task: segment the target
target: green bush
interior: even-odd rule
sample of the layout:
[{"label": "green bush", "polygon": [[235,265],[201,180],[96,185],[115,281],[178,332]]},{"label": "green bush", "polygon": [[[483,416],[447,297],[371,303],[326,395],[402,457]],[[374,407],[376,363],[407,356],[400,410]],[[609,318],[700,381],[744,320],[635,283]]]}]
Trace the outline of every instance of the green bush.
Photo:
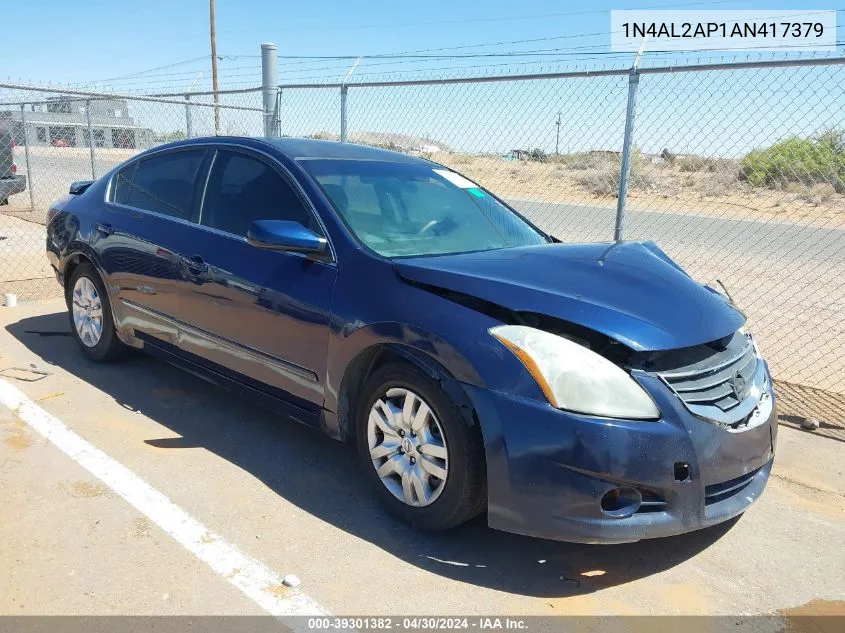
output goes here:
[{"label": "green bush", "polygon": [[743,158],[740,164],[739,177],[754,186],[778,187],[793,183],[809,186],[823,182],[831,183],[837,193],[845,193],[845,147],[842,132],[832,130],[815,139],[808,139],[797,137],[791,137],[777,143],[766,149],[752,151]]}]

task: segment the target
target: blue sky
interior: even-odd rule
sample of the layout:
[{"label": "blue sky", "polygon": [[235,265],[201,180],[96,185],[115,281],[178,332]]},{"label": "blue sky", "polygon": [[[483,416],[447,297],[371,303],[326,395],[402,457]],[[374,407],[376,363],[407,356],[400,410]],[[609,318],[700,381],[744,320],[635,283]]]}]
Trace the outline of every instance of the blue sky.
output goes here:
[{"label": "blue sky", "polygon": [[[486,72],[505,68],[501,63],[511,61],[513,68],[533,70],[539,65],[525,62],[543,59],[545,67],[576,62],[596,64],[625,63],[631,55],[605,56],[595,53],[609,50],[609,9],[664,7],[668,8],[793,9],[806,7],[804,0],[758,2],[754,1],[600,0],[591,3],[553,0],[481,1],[428,0],[424,2],[322,0],[295,3],[269,0],[216,0],[217,28],[221,75],[227,84],[252,83],[258,75],[259,42],[275,41],[281,55],[325,55],[374,54],[549,37],[565,37],[547,42],[476,48],[453,52],[490,52],[587,47],[514,60],[495,59],[361,64],[358,73],[427,69],[487,66]],[[53,83],[97,82],[134,89],[154,89],[188,86],[202,71],[206,71],[198,83],[206,84],[209,76],[208,0],[153,0],[130,2],[115,0],[29,0],[4,11],[3,49],[0,56],[5,75],[15,79]],[[316,77],[324,80],[343,72],[346,62],[286,60],[282,67],[290,78]],[[201,59],[137,77],[105,80],[195,58]]]},{"label": "blue sky", "polygon": [[[798,1],[597,0],[591,3],[545,0],[457,2],[446,0],[419,2],[329,0],[294,3],[265,0],[217,0],[217,43],[222,89],[260,84],[259,43],[276,42],[280,56],[368,55],[460,47],[441,54],[523,53],[520,57],[405,60],[364,60],[354,72],[357,79],[397,78],[616,67],[628,67],[631,54],[609,55],[609,9],[681,8],[740,9],[817,9],[840,8]],[[76,0],[30,0],[6,11],[0,62],[12,81],[88,86],[115,91],[167,92],[210,88],[208,0]],[[463,151],[504,151],[516,147],[554,148],[556,115],[561,112],[562,151],[620,148],[626,92],[625,77],[584,80],[391,89],[356,89],[350,92],[350,129],[428,135]],[[684,75],[643,78],[638,115],[638,144],[647,151],[673,150],[733,157],[793,133],[809,135],[834,125],[845,125],[845,82],[839,69]],[[339,132],[337,90],[285,91],[282,103],[283,132],[307,135],[319,131]],[[338,81],[345,75],[352,60],[280,59],[281,82]],[[176,128],[185,117],[180,107],[165,109],[135,103],[133,113],[159,132]],[[245,113],[225,113],[226,128],[257,134],[261,119]],[[647,53],[645,65],[716,60],[720,53],[681,57]],[[197,107],[194,125],[204,131],[210,124],[209,113]],[[844,34],[845,14],[840,10],[838,33]],[[258,95],[248,95],[243,101],[258,106]]]}]

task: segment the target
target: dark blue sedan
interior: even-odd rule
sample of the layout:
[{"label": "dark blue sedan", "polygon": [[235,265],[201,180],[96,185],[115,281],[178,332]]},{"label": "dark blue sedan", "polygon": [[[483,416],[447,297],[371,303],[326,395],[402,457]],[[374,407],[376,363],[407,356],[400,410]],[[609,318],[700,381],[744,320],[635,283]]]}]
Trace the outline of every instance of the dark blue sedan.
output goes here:
[{"label": "dark blue sedan", "polygon": [[50,210],[46,252],[65,291],[73,332],[83,353],[95,362],[117,359],[129,348],[143,349],[357,447],[363,471],[387,509],[413,525],[432,530],[451,528],[486,510],[490,527],[524,534],[580,542],[620,542],[684,533],[742,514],[763,492],[772,466],[777,431],[774,396],[768,367],[744,326],[745,317],[725,296],[694,281],[653,243],[565,244],[540,230],[490,192],[445,167],[423,159],[356,145],[308,140],[217,137],[174,143],[142,153],[93,183],[78,183]]}]

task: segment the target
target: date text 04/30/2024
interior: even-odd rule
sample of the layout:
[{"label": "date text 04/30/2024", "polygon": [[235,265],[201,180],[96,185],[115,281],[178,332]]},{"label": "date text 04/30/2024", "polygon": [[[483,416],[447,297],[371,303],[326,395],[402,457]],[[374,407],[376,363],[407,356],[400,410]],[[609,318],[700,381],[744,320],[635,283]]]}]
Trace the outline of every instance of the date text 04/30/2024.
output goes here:
[{"label": "date text 04/30/2024", "polygon": [[395,617],[327,617],[313,617],[308,619],[308,629],[316,631],[365,630],[391,630],[400,631],[433,630],[527,630],[527,623],[524,619],[508,617],[436,617],[430,616],[393,618]]}]

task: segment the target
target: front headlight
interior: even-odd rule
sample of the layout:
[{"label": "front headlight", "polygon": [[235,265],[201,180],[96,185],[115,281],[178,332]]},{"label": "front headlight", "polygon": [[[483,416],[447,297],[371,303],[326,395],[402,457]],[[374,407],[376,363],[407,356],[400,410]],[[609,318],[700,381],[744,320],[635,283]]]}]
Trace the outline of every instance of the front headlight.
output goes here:
[{"label": "front headlight", "polygon": [[645,420],[660,418],[660,412],[651,398],[631,376],[619,367],[601,356],[574,342],[551,333],[525,326],[514,325],[492,327],[489,332],[512,351],[535,379],[552,406],[579,413],[607,417]]}]

